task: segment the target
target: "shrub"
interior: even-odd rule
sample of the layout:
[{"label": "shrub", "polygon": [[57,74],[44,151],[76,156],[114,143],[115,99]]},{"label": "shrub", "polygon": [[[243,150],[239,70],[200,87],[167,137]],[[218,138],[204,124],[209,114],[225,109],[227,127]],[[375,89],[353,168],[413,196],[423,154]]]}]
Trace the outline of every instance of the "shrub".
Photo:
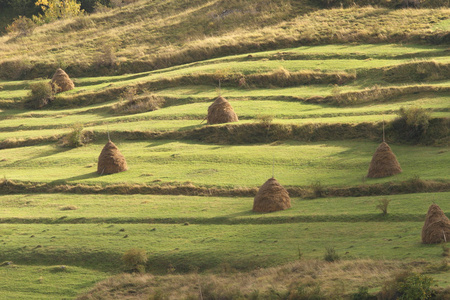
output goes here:
[{"label": "shrub", "polygon": [[259,115],[256,117],[256,121],[263,125],[265,127],[270,128],[271,125],[273,121],[273,116],[269,115]]},{"label": "shrub", "polygon": [[34,4],[37,6],[43,11],[43,14],[38,14],[37,16],[33,16],[33,20],[38,24],[49,23],[59,19],[65,19],[81,15],[85,12],[81,9],[81,5],[75,0],[63,0],[65,1],[57,0],[39,0]]},{"label": "shrub", "polygon": [[69,147],[74,148],[83,146],[87,141],[87,137],[84,135],[83,130],[84,129],[81,124],[76,124],[72,126],[72,131],[67,134],[63,137],[60,145],[64,147]]},{"label": "shrub", "polygon": [[425,109],[418,107],[414,106],[409,108],[401,107],[398,113],[399,118],[395,119],[392,124],[395,130],[401,135],[399,138],[410,142],[418,143],[425,139],[431,116],[429,112]]},{"label": "shrub", "polygon": [[413,273],[404,279],[404,281],[399,282],[398,289],[401,295],[398,299],[405,299],[403,300],[414,299],[421,300],[430,299],[432,295],[431,285],[433,281],[431,277],[424,275],[417,274]]},{"label": "shrub", "polygon": [[33,109],[39,109],[45,106],[50,103],[53,99],[53,93],[51,84],[47,82],[37,82],[39,83],[34,83],[30,85],[31,91],[28,97],[25,102],[25,107]]},{"label": "shrub", "polygon": [[125,266],[126,271],[142,273],[145,272],[145,264],[148,260],[148,258],[145,250],[142,249],[132,248],[128,250],[127,250],[122,257],[122,260]]},{"label": "shrub", "polygon": [[382,290],[379,295],[379,298],[384,299],[397,299],[410,300],[408,299],[423,300],[429,299],[433,296],[433,291],[431,287],[433,280],[431,277],[407,271],[397,274],[394,279],[385,283]]},{"label": "shrub", "polygon": [[34,30],[36,26],[36,25],[31,19],[24,16],[19,16],[19,17],[14,19],[14,20],[11,24],[6,27],[6,30],[8,33],[15,34],[18,36],[26,36],[31,34]]},{"label": "shrub", "polygon": [[321,181],[316,181],[310,184],[311,194],[311,198],[318,198],[326,196],[326,192],[324,187],[322,186]]},{"label": "shrub", "polygon": [[340,258],[335,249],[333,248],[335,247],[326,247],[326,251],[324,256],[324,260],[328,262],[331,262],[338,261]]},{"label": "shrub", "polygon": [[357,292],[351,295],[351,299],[354,300],[376,300],[377,298],[377,297],[370,294],[369,295],[368,288],[369,287],[359,287]]},{"label": "shrub", "polygon": [[379,202],[376,207],[377,209],[381,210],[383,215],[387,215],[388,211],[388,206],[390,202],[390,200],[386,198],[382,198],[384,199],[380,199]]}]

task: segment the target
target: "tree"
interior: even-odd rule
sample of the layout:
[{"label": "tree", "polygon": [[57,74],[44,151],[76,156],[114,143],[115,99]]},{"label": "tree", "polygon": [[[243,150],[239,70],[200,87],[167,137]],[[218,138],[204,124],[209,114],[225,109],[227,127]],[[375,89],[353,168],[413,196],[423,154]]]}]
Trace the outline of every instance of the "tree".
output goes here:
[{"label": "tree", "polygon": [[77,3],[76,0],[37,0],[35,5],[40,7],[43,13],[33,17],[34,21],[39,24],[48,23],[54,21],[58,19],[63,19],[77,16],[83,14],[84,11],[81,8],[81,4]]}]

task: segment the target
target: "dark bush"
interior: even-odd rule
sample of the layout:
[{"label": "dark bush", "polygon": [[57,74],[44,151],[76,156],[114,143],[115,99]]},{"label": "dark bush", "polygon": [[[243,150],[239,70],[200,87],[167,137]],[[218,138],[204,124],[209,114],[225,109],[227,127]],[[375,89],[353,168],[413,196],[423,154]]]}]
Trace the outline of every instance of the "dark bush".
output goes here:
[{"label": "dark bush", "polygon": [[148,260],[148,257],[145,250],[141,249],[132,248],[125,252],[122,257],[122,260],[124,264],[126,271],[133,272],[144,273],[145,271],[145,265]]},{"label": "dark bush", "polygon": [[324,256],[324,260],[328,262],[332,262],[337,261],[341,258],[340,257],[337,253],[334,247],[326,247],[326,251]]},{"label": "dark bush", "polygon": [[428,276],[407,271],[397,274],[393,280],[386,282],[378,296],[378,299],[390,300],[398,299],[409,300],[407,299],[422,300],[431,299],[434,293],[431,287],[433,280],[432,278]]},{"label": "dark bush", "polygon": [[398,113],[399,117],[392,122],[393,129],[397,132],[399,139],[402,140],[414,143],[419,143],[426,139],[427,130],[429,126],[430,119],[431,117],[429,112],[425,109],[418,107],[408,107],[410,108],[401,107]]},{"label": "dark bush", "polygon": [[30,85],[31,91],[28,97],[25,102],[25,107],[28,108],[35,109],[39,109],[49,104],[53,99],[53,93],[51,84],[48,82],[39,82]]}]

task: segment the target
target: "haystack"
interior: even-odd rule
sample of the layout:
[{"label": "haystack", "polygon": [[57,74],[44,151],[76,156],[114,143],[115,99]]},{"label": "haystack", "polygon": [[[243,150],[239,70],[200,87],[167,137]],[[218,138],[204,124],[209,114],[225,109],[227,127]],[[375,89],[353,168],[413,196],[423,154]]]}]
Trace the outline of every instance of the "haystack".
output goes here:
[{"label": "haystack", "polygon": [[424,225],[422,229],[422,243],[429,244],[433,244],[450,241],[450,221],[438,205],[432,204],[429,208]]},{"label": "haystack", "polygon": [[106,174],[111,174],[120,172],[125,171],[128,169],[126,161],[124,157],[121,153],[117,147],[112,141],[108,141],[102,150],[99,156],[98,160],[98,164],[97,173],[101,175]]},{"label": "haystack", "polygon": [[58,93],[70,90],[74,88],[75,87],[73,82],[69,77],[65,71],[60,68],[58,68],[52,78],[51,85],[52,83],[53,91],[56,93]]},{"label": "haystack", "polygon": [[291,201],[289,195],[287,191],[276,179],[272,177],[265,182],[260,188],[257,193],[254,199],[253,211],[258,212],[272,212],[287,209],[291,207]]},{"label": "haystack", "polygon": [[208,110],[207,123],[210,124],[217,124],[233,122],[237,122],[238,118],[231,105],[226,99],[220,96],[209,106]]},{"label": "haystack", "polygon": [[395,155],[389,146],[386,142],[382,142],[378,147],[375,152],[373,156],[370,164],[368,173],[367,177],[372,178],[378,178],[391,176],[403,172],[399,164]]}]

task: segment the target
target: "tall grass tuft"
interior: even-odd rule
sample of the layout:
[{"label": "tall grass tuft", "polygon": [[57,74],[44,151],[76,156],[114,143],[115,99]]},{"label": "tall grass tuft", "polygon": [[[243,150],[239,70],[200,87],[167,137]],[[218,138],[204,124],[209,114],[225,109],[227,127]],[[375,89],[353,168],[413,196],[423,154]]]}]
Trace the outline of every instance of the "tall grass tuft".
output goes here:
[{"label": "tall grass tuft", "polygon": [[122,257],[122,261],[124,264],[125,270],[131,272],[145,273],[145,265],[148,260],[148,257],[145,250],[141,249],[133,248],[131,248],[124,253]]},{"label": "tall grass tuft", "polygon": [[138,96],[137,97],[134,90],[127,90],[124,95],[125,102],[120,102],[116,104],[111,108],[111,112],[115,114],[121,115],[128,114],[133,114],[157,110],[163,106],[165,102],[164,98],[148,92]]},{"label": "tall grass tuft", "polygon": [[390,202],[390,200],[386,198],[384,198],[377,201],[379,202],[376,206],[377,209],[381,210],[383,216],[388,214],[388,206]]},{"label": "tall grass tuft", "polygon": [[84,134],[83,129],[84,129],[82,125],[80,124],[76,124],[72,126],[72,130],[62,138],[59,144],[60,146],[73,148],[80,147],[84,145],[88,142],[89,138]]},{"label": "tall grass tuft", "polygon": [[340,258],[339,254],[336,251],[334,247],[326,247],[326,251],[324,256],[324,260],[328,262],[334,262],[339,260]]}]

